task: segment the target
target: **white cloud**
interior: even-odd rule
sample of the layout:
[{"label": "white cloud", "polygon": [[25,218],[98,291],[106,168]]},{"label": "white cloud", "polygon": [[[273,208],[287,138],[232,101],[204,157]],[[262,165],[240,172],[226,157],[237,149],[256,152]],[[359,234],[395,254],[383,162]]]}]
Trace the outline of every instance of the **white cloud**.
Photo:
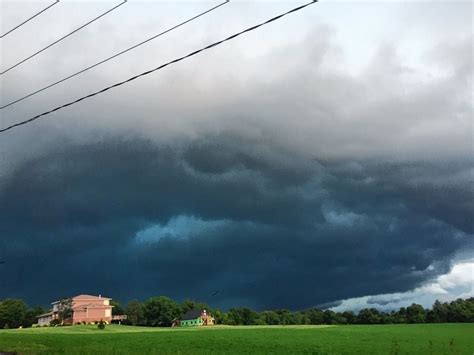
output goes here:
[{"label": "white cloud", "polygon": [[201,234],[205,234],[217,229],[221,228],[226,224],[226,220],[220,220],[206,221],[192,216],[188,216],[178,215],[180,216],[174,217],[165,224],[157,224],[139,231],[136,235],[135,240],[139,243],[155,243],[165,238],[184,239],[188,239]]},{"label": "white cloud", "polygon": [[373,295],[342,300],[342,303],[330,309],[337,311],[352,310],[357,311],[363,308],[377,308],[383,310],[390,310],[408,306],[413,303],[417,303],[422,305],[426,308],[430,308],[436,299],[445,302],[454,300],[458,298],[465,298],[474,297],[474,259],[455,264],[448,273],[437,277],[435,281],[431,282],[407,292],[387,294]]},{"label": "white cloud", "polygon": [[443,275],[438,278],[437,283],[441,288],[448,289],[454,289],[460,286],[468,286],[473,287],[474,279],[474,262],[470,261],[472,262],[467,262],[458,264],[454,266],[450,273]]}]

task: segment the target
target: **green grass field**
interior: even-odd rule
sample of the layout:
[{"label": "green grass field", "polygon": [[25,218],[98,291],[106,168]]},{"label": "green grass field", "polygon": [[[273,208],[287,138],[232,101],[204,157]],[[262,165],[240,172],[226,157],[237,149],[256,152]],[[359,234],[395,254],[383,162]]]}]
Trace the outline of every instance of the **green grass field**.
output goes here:
[{"label": "green grass field", "polygon": [[204,328],[172,329],[135,327],[112,325],[101,331],[94,326],[81,326],[50,328],[38,328],[7,330],[0,330],[0,351],[13,351],[19,354],[197,354],[305,354],[474,354],[474,324],[421,324],[415,325],[292,326],[253,326],[241,327],[219,326]]}]

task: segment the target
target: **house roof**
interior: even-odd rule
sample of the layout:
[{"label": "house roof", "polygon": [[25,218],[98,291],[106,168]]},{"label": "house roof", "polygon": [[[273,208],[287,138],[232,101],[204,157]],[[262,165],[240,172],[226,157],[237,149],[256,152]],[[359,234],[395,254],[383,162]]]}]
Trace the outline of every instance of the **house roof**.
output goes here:
[{"label": "house roof", "polygon": [[111,298],[104,297],[100,296],[95,296],[86,294],[82,294],[77,296],[72,297],[73,300],[94,300],[98,299],[107,300],[111,300]]},{"label": "house roof", "polygon": [[54,314],[55,313],[51,311],[47,313],[46,313],[36,316],[36,318],[40,318],[50,316]]},{"label": "house roof", "polygon": [[197,309],[195,310],[191,310],[185,313],[181,318],[181,320],[190,320],[199,318],[203,312],[203,310]]},{"label": "house roof", "polygon": [[50,303],[54,305],[55,304],[63,302],[67,300],[113,300],[110,298],[85,294],[81,294],[70,298],[66,298]]}]

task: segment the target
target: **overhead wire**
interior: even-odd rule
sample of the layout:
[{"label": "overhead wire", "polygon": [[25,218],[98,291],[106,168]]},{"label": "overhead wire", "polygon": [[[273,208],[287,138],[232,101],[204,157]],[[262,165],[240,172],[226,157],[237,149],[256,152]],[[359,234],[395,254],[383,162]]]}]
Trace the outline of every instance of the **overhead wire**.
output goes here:
[{"label": "overhead wire", "polygon": [[228,3],[231,0],[225,0],[225,1],[180,23],[169,28],[149,38],[134,45],[123,50],[96,63],[78,71],[59,80],[43,87],[39,89],[0,107],[0,110],[4,109],[37,94],[41,92],[57,85],[74,77],[90,70],[119,56],[128,52],[167,33],[188,23]]},{"label": "overhead wire", "polygon": [[181,57],[177,58],[159,66],[112,85],[106,87],[102,89],[65,104],[59,106],[51,110],[42,113],[23,121],[11,125],[0,130],[0,134],[16,127],[28,124],[40,118],[62,109],[80,102],[87,99],[105,92],[109,90],[125,84],[144,76],[148,75],[165,67],[181,61],[185,59],[196,55],[211,48],[215,47],[223,43],[231,40],[241,35],[254,30],[277,20],[292,13],[299,11],[319,1],[317,0],[313,0],[313,1],[297,7],[254,26],[248,28],[223,39],[208,45]]},{"label": "overhead wire", "polygon": [[84,24],[65,35],[46,46],[20,61],[5,70],[0,72],[0,76],[19,66],[29,60],[48,49],[77,32],[91,24],[96,21],[105,16],[126,3],[128,0],[123,0],[122,2],[108,10]]},{"label": "overhead wire", "polygon": [[1,39],[27,23],[28,22],[35,18],[49,9],[53,6],[60,2],[60,0],[56,0],[56,1],[40,11],[35,14],[16,26],[11,29],[5,33],[1,35],[0,34],[0,39]]}]

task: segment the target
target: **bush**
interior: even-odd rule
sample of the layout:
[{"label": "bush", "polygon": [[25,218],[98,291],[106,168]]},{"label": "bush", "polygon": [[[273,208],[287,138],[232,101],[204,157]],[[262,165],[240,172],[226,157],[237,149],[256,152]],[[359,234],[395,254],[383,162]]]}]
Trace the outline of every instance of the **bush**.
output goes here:
[{"label": "bush", "polygon": [[102,319],[99,323],[98,321],[97,327],[98,325],[98,329],[105,329],[106,325],[106,324]]},{"label": "bush", "polygon": [[60,320],[56,318],[56,319],[51,320],[50,322],[50,326],[57,326],[61,325],[61,321]]}]

